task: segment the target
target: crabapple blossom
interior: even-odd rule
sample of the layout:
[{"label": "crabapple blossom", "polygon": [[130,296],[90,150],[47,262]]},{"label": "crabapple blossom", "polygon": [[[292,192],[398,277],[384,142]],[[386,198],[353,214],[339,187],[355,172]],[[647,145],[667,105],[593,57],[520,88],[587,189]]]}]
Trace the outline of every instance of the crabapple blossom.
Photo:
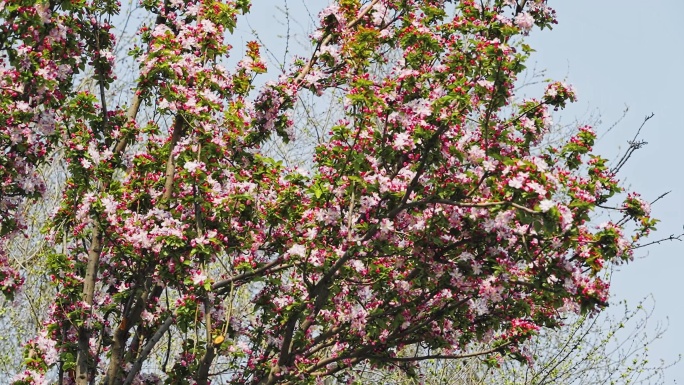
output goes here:
[{"label": "crabapple blossom", "polygon": [[514,21],[517,26],[525,33],[527,33],[531,30],[534,25],[535,19],[528,13],[520,13],[515,17]]}]

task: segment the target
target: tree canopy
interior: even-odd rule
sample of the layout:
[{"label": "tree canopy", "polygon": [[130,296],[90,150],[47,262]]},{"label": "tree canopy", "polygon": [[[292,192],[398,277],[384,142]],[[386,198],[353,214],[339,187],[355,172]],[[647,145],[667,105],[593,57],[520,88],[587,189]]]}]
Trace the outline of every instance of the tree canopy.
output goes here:
[{"label": "tree canopy", "polygon": [[[542,328],[558,327],[566,313],[595,313],[606,305],[609,286],[600,273],[609,265],[629,260],[634,246],[655,227],[648,204],[636,193],[623,191],[606,159],[592,153],[595,132],[587,125],[558,147],[542,144],[553,123],[551,113],[576,99],[574,89],[564,82],[549,81],[539,98],[515,99],[515,83],[533,49],[522,38],[536,28],[552,28],[556,14],[544,1],[338,0],[320,12],[310,57],[296,59],[279,78],[269,77],[258,43],[248,42],[236,67],[227,69],[234,28],[250,7],[249,0],[141,1],[151,21],[138,30],[138,41],[129,52],[139,65],[129,102],[121,106],[106,91],[116,78],[114,20],[121,6],[113,0],[0,1],[0,290],[11,298],[23,281],[2,250],[25,231],[24,204],[41,198],[47,183],[39,167],[63,156],[67,169],[58,209],[48,217],[41,254],[56,294],[42,332],[26,344],[25,368],[14,384],[69,383],[84,384],[206,384],[212,380],[235,384],[306,384],[334,375],[353,382],[346,369],[362,363],[410,370],[413,363],[430,358],[456,359],[480,355],[496,360],[528,358],[518,347]],[[344,116],[330,127],[306,167],[289,167],[261,148],[272,141],[294,142],[292,114],[301,94],[325,94],[333,89],[344,96]],[[592,222],[597,210],[613,210],[618,218],[598,225]],[[77,87],[87,70],[93,72],[93,89]],[[426,355],[402,355],[406,347],[419,347]],[[383,74],[371,70],[380,64],[389,67]]]}]

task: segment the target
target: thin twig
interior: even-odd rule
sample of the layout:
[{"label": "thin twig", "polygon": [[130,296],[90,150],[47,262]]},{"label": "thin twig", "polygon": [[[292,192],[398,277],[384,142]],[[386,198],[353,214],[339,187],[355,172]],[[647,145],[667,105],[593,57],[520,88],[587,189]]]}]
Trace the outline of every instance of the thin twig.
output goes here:
[{"label": "thin twig", "polygon": [[677,235],[673,234],[668,237],[653,241],[643,244],[636,245],[629,248],[632,250],[637,249],[649,246],[655,244],[661,244],[662,242],[671,241],[684,241],[684,233],[682,233]]}]

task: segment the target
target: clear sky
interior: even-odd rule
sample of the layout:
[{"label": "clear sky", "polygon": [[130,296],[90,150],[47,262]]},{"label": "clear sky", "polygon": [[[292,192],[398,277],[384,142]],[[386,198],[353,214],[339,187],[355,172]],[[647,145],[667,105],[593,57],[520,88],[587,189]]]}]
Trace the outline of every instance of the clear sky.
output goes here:
[{"label": "clear sky", "polygon": [[[575,86],[579,96],[579,102],[561,114],[563,121],[586,121],[589,115],[600,115],[601,123],[595,126],[600,135],[624,114],[625,107],[630,107],[627,116],[597,144],[597,150],[610,159],[625,149],[646,115],[655,114],[642,131],[642,138],[648,142],[647,146],[636,152],[621,174],[631,188],[642,193],[645,200],[652,200],[668,190],[672,192],[653,207],[654,215],[662,220],[652,240],[684,232],[684,181],[680,175],[684,159],[684,0],[657,0],[647,1],[625,0],[548,0],[549,5],[558,11],[559,24],[551,31],[533,31],[528,41],[537,52],[529,64],[546,69],[548,78],[567,81]],[[652,293],[656,301],[656,308],[649,327],[655,328],[657,322],[669,321],[669,329],[664,338],[653,345],[650,353],[652,358],[671,360],[684,351],[684,312],[682,297],[684,293],[684,242],[674,241],[641,250],[633,263],[621,267],[613,277],[612,290],[615,300],[624,299],[633,304]],[[290,32],[306,43],[306,34],[313,24],[303,3],[315,14],[327,4],[328,0],[268,0],[254,2],[253,13],[248,18],[251,27],[241,26],[243,33],[252,28],[258,30],[264,43],[281,59],[285,48],[283,36],[287,28],[283,14],[277,11],[264,11],[262,7],[287,5],[294,19],[290,24]],[[684,362],[669,370],[667,384],[684,383]],[[302,46],[291,40],[290,51],[302,53]]]}]

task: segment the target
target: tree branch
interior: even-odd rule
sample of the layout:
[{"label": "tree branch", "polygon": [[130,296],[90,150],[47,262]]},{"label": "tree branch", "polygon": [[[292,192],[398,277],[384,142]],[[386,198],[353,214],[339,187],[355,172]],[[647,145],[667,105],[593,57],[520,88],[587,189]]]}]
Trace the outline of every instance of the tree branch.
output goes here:
[{"label": "tree branch", "polygon": [[133,365],[126,378],[123,385],[130,385],[133,381],[140,370],[144,361],[145,361],[154,347],[163,336],[168,330],[172,324],[174,319],[173,315],[169,315],[167,318],[150,340],[146,343],[140,355]]},{"label": "tree branch", "polygon": [[[316,46],[312,55],[310,59],[297,76],[294,80],[294,83],[300,83],[306,76],[310,72],[318,57],[317,54],[319,50],[330,42],[332,38],[332,34],[328,32],[321,38]],[[352,28],[358,24],[362,19],[372,8],[380,0],[372,0],[366,7],[359,12],[357,18],[348,23],[348,27]]]},{"label": "tree branch", "polygon": [[365,358],[386,362],[411,362],[435,359],[445,359],[449,360],[470,358],[485,355],[487,355],[501,351],[513,343],[513,341],[509,341],[499,346],[486,350],[469,353],[458,355],[441,355],[441,354],[421,356],[407,357],[396,357],[374,356],[368,356]]}]

